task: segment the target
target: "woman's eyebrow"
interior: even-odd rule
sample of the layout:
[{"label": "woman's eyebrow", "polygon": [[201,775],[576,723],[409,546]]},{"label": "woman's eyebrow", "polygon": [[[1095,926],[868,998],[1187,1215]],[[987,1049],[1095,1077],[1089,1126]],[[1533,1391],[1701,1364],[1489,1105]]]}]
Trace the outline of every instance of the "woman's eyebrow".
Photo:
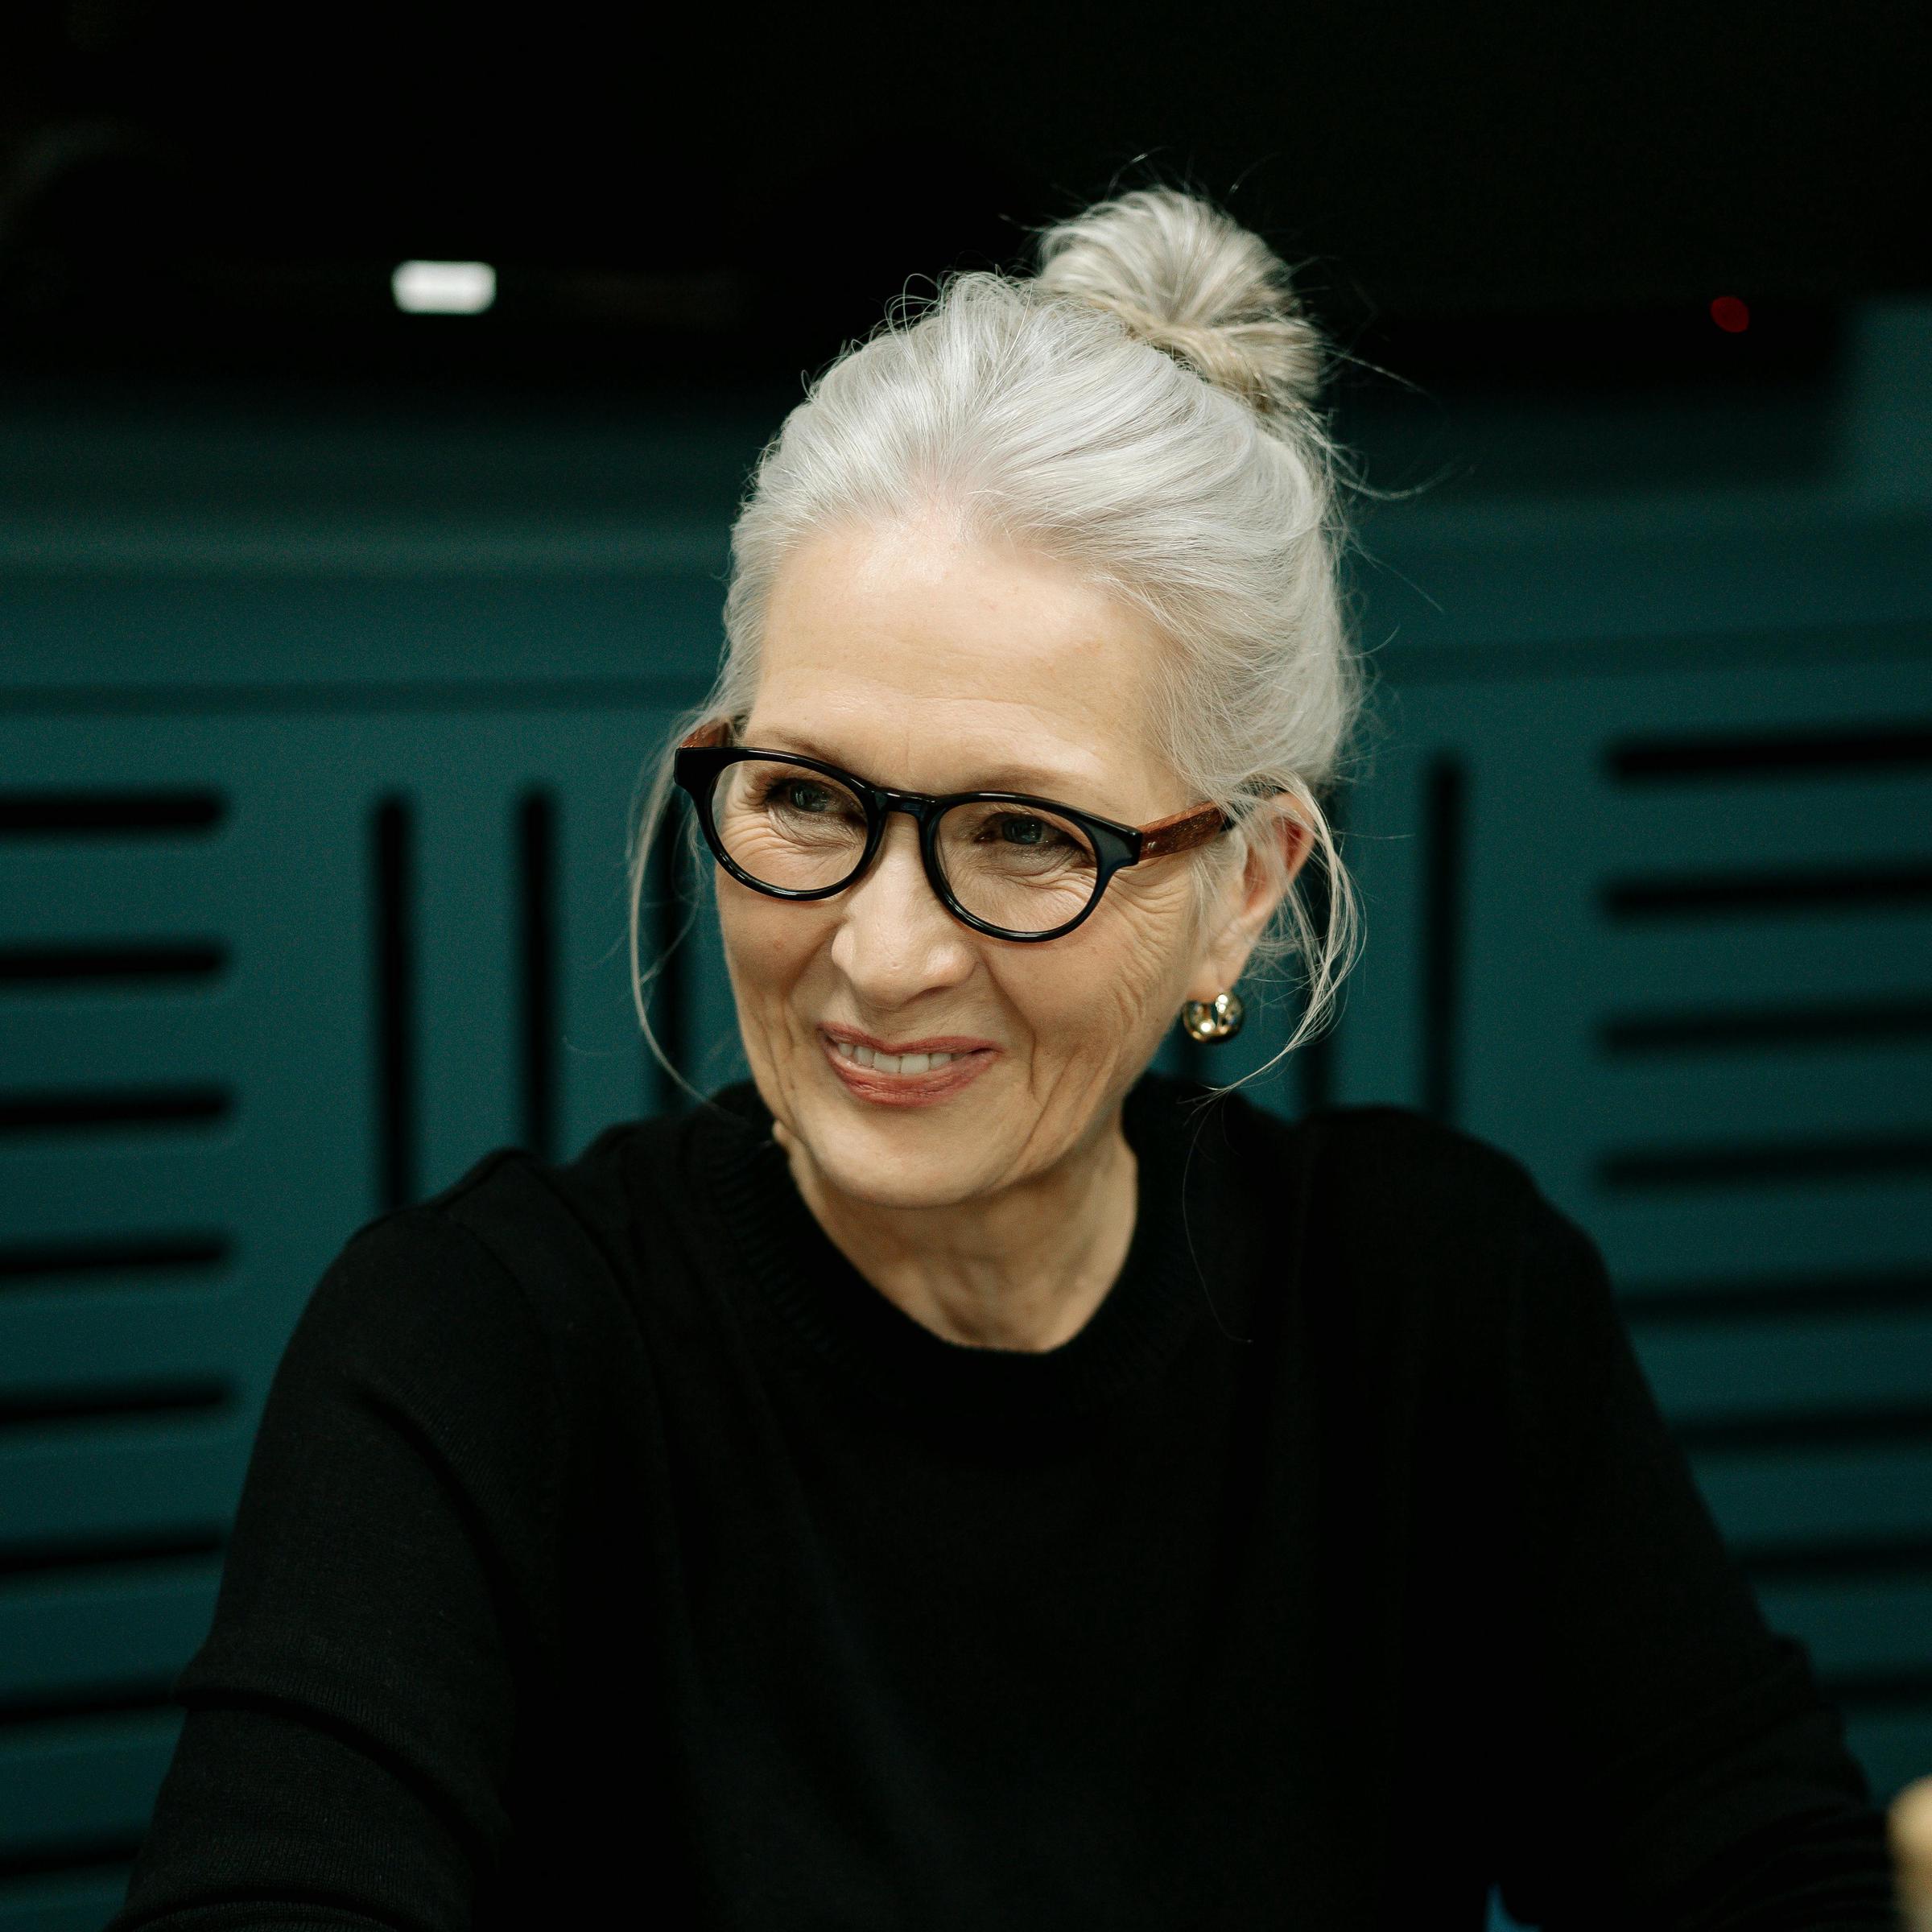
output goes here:
[{"label": "woman's eyebrow", "polygon": [[[1059,795],[1080,788],[1088,780],[1067,772],[1009,764],[993,766],[978,774],[972,786],[950,788],[1024,791],[1043,796]],[[756,741],[772,749],[796,752],[857,773],[862,769],[841,753],[823,746],[807,735],[783,729],[760,733]],[[876,782],[890,782],[874,774],[865,773]]]}]

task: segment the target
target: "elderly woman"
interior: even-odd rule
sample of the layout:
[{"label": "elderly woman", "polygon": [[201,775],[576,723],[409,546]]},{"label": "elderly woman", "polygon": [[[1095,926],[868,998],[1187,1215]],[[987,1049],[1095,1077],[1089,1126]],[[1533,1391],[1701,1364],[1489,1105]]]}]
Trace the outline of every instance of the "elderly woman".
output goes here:
[{"label": "elderly woman", "polygon": [[[1882,1820],[1799,1643],[1770,1631],[1715,1530],[1627,1342],[1596,1248],[1506,1153],[1401,1107],[1328,1107],[1294,1121],[1148,1068],[1170,1025],[1212,1041],[1240,1026],[1242,975],[1273,948],[1308,960],[1304,1035],[1329,1006],[1354,915],[1322,804],[1360,706],[1337,582],[1336,455],[1315,409],[1324,345],[1265,244],[1189,196],[1131,192],[1046,233],[1036,277],[962,274],[826,372],[765,452],[737,526],[719,683],[667,743],[631,854],[635,872],[674,800],[707,846],[750,1080],[677,1114],[614,1126],[568,1165],[499,1150],[444,1193],[356,1232],[309,1298],[263,1413],[212,1631],[176,1686],[188,1715],[126,1905],[114,1928],[652,1926],[776,1932],[1481,1927],[1492,1885],[1517,1918],[1571,1927],[1881,1927],[1895,1923]],[[1337,914],[1313,934],[1296,884],[1319,848]]]}]

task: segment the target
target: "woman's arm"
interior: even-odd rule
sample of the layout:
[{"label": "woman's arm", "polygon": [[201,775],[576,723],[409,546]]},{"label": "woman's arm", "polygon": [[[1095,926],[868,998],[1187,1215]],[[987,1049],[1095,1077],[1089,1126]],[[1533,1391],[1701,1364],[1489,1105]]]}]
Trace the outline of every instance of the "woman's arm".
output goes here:
[{"label": "woman's arm", "polygon": [[1729,1553],[1634,1355],[1600,1254],[1587,1233],[1538,1194],[1525,1236],[1509,1314],[1505,1360],[1513,1572],[1506,1575],[1513,1788],[1508,1798],[1502,1898],[1513,1917],[1558,1931],[1642,1926],[1649,1932],[1842,1932],[1899,1926],[1884,1818],[1798,1640],[1769,1630],[1745,1577]]},{"label": "woman's arm", "polygon": [[504,1855],[518,1705],[546,1641],[544,1595],[562,1434],[557,1387],[543,1337],[518,1286],[475,1236],[433,1208],[386,1216],[352,1238],[313,1290],[275,1373],[255,1439],[210,1633],[174,1686],[188,1713],[123,1907],[106,1931],[227,1932],[327,1926],[460,1932]]}]

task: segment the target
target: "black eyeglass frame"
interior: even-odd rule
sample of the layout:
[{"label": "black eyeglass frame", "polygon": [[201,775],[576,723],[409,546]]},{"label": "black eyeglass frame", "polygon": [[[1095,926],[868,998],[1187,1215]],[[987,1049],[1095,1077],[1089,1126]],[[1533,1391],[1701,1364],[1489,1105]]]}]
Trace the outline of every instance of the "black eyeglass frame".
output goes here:
[{"label": "black eyeglass frame", "polygon": [[[1139,828],[1037,795],[999,791],[971,791],[938,795],[876,785],[826,761],[786,750],[722,744],[715,741],[724,728],[714,724],[687,737],[674,752],[673,780],[690,798],[709,849],[729,873],[752,890],[782,899],[815,902],[844,891],[864,875],[877,854],[890,811],[906,811],[919,825],[923,867],[936,895],[951,914],[972,930],[1015,943],[1038,943],[1063,936],[1080,925],[1098,906],[1113,874],[1127,866],[1199,845],[1232,828],[1236,821],[1219,807],[1205,803]],[[955,806],[973,802],[1009,803],[1042,809],[1074,823],[1092,840],[1098,861],[1096,884],[1087,905],[1072,919],[1041,933],[1015,931],[982,919],[960,903],[945,878],[937,852],[937,830],[942,814]],[[845,786],[859,798],[867,816],[866,844],[850,873],[832,886],[796,889],[777,887],[748,875],[732,858],[718,832],[712,811],[716,776],[729,764],[755,759],[777,761],[821,774]]]}]

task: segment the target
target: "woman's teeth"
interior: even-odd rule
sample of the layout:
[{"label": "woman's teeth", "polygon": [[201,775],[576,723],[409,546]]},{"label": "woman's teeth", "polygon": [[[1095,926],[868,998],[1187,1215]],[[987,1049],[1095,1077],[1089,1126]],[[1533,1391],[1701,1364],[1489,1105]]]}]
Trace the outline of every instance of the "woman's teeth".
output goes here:
[{"label": "woman's teeth", "polygon": [[866,1047],[834,1040],[833,1045],[843,1059],[887,1074],[916,1075],[943,1067],[960,1055],[946,1052],[914,1053],[896,1055],[877,1052]]}]

